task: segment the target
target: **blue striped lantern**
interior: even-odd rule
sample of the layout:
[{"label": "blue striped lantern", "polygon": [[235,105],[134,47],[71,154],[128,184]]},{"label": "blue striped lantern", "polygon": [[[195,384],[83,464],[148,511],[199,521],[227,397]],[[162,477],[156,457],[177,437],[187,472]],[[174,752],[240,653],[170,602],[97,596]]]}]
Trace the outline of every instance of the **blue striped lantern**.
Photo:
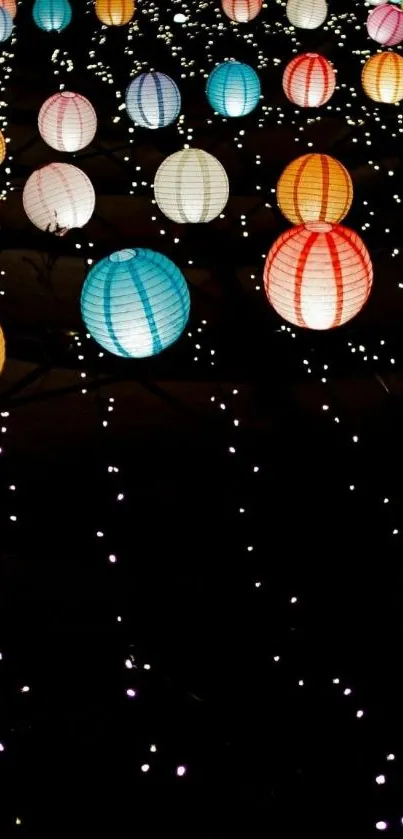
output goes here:
[{"label": "blue striped lantern", "polygon": [[176,341],[183,331],[188,320],[190,308],[190,297],[187,284],[179,268],[167,257],[157,252],[147,249],[136,248],[117,251],[97,263],[90,271],[84,283],[81,296],[81,307],[82,317],[89,332],[98,344],[115,355],[128,358],[144,358],[158,354]]},{"label": "blue striped lantern", "polygon": [[35,24],[41,29],[47,32],[56,31],[60,31],[66,28],[70,22],[72,17],[72,11],[69,0],[35,0],[32,12]]},{"label": "blue striped lantern", "polygon": [[249,114],[258,104],[261,92],[260,80],[254,69],[247,64],[235,61],[228,61],[220,64],[213,69],[208,78],[206,88],[206,93],[210,106],[221,115],[227,117],[240,117]]},{"label": "blue striped lantern", "polygon": [[181,107],[181,98],[179,89],[173,79],[163,73],[154,71],[143,73],[136,77],[129,85],[126,92],[126,109],[131,119],[144,128],[155,129],[164,127],[170,124],[178,117]]},{"label": "blue striped lantern", "polygon": [[0,42],[4,42],[10,37],[13,27],[13,20],[9,12],[5,8],[0,7]]}]

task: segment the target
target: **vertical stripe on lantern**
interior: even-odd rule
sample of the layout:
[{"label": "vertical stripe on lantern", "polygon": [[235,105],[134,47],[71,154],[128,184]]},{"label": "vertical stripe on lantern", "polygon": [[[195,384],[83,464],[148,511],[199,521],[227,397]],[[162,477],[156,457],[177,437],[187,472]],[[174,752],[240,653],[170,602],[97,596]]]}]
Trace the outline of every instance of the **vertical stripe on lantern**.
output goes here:
[{"label": "vertical stripe on lantern", "polygon": [[309,256],[311,250],[318,237],[318,233],[312,232],[304,244],[298,259],[295,274],[294,299],[294,307],[296,320],[299,326],[305,327],[306,325],[302,312],[301,301],[304,272]]},{"label": "vertical stripe on lantern", "polygon": [[304,220],[301,215],[299,204],[299,189],[301,181],[304,171],[308,164],[311,157],[307,155],[302,159],[301,164],[299,170],[295,179],[293,191],[293,208],[298,220],[301,224]]},{"label": "vertical stripe on lantern", "polygon": [[161,84],[158,74],[153,74],[152,78],[155,86],[156,95],[157,99],[158,117],[158,126],[160,127],[164,125],[165,121],[165,117],[164,102]]},{"label": "vertical stripe on lantern", "polygon": [[344,298],[342,270],[338,251],[331,236],[326,236],[326,243],[329,250],[330,260],[332,265],[336,290],[336,302],[334,318],[332,324],[332,328],[339,326],[341,322],[343,311]]},{"label": "vertical stripe on lantern", "polygon": [[111,295],[112,283],[114,276],[114,266],[112,262],[108,269],[104,280],[103,299],[103,310],[105,322],[109,337],[112,342],[117,354],[121,355],[124,357],[130,357],[126,350],[120,342],[114,329],[112,314],[112,297]]},{"label": "vertical stripe on lantern", "polygon": [[326,214],[328,204],[329,192],[329,169],[328,160],[325,155],[321,155],[320,160],[322,180],[322,199],[320,211],[320,220],[324,219]]}]

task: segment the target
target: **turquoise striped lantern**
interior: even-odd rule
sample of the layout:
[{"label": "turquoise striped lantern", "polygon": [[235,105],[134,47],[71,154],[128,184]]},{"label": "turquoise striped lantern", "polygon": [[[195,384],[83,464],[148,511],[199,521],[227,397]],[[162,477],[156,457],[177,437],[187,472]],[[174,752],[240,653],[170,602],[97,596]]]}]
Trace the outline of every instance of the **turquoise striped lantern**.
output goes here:
[{"label": "turquoise striped lantern", "polygon": [[164,127],[170,124],[178,117],[181,107],[181,98],[179,89],[173,79],[164,73],[152,71],[140,74],[129,85],[126,92],[126,108],[130,118],[136,123],[144,128],[155,129]]},{"label": "turquoise striped lantern", "polygon": [[147,249],[136,248],[117,251],[97,263],[90,271],[84,283],[81,296],[81,310],[83,320],[90,334],[103,348],[116,355],[128,358],[144,358],[158,354],[176,341],[183,331],[188,320],[190,308],[190,297],[187,284],[179,268],[167,257],[157,252]]},{"label": "turquoise striped lantern", "polygon": [[13,20],[9,12],[5,8],[0,7],[0,42],[6,41],[10,36],[12,32],[13,26]]},{"label": "turquoise striped lantern", "polygon": [[32,12],[35,24],[41,29],[47,32],[56,31],[60,31],[66,28],[70,22],[72,17],[72,11],[69,0],[35,0]]},{"label": "turquoise striped lantern", "polygon": [[221,115],[227,117],[240,117],[248,114],[255,109],[259,101],[261,90],[259,77],[253,68],[247,64],[235,61],[228,61],[220,64],[213,69],[208,78],[206,88],[206,93],[210,106]]}]

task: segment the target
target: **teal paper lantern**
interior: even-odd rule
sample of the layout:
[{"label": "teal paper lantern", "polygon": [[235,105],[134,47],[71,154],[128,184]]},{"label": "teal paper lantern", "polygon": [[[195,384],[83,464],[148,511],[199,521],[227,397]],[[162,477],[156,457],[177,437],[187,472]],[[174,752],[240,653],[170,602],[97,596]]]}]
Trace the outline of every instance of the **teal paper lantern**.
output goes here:
[{"label": "teal paper lantern", "polygon": [[210,74],[207,81],[206,93],[210,106],[221,115],[227,117],[239,117],[247,115],[257,106],[261,92],[260,80],[254,69],[247,64],[235,61],[230,61],[217,65]]},{"label": "teal paper lantern", "polygon": [[69,0],[35,0],[32,12],[35,24],[41,29],[47,32],[54,31],[60,31],[66,28],[70,22],[72,17],[72,11]]},{"label": "teal paper lantern", "polygon": [[9,12],[5,8],[0,7],[0,42],[6,41],[10,36],[12,32],[13,26],[13,20]]},{"label": "teal paper lantern", "polygon": [[179,268],[166,256],[148,249],[137,248],[117,251],[97,263],[90,271],[84,283],[81,296],[81,309],[83,321],[92,337],[105,349],[118,356],[129,358],[144,358],[158,354],[176,341],[183,331],[188,320],[190,308],[190,297],[187,284]]}]

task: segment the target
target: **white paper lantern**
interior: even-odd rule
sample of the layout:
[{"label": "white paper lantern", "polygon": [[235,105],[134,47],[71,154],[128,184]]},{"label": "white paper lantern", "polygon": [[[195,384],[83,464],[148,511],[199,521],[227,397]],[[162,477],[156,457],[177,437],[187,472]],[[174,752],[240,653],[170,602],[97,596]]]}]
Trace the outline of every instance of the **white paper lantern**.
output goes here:
[{"label": "white paper lantern", "polygon": [[208,222],[217,217],[222,211],[227,203],[229,192],[228,178],[222,165],[215,157],[203,150],[197,149],[185,149],[171,155],[164,160],[157,171],[154,182],[154,193],[156,202],[161,211],[171,220],[180,223],[203,223]]},{"label": "white paper lantern", "polygon": [[297,28],[308,29],[315,29],[322,25],[326,19],[328,10],[326,0],[288,0],[286,8],[287,17],[290,23]]},{"label": "white paper lantern", "polygon": [[25,185],[23,193],[23,204],[25,212],[32,223],[41,230],[63,235],[71,229],[83,227],[91,218],[95,205],[95,193],[91,182],[85,173],[73,165],[62,163],[53,163],[35,170],[28,179]]},{"label": "white paper lantern", "polygon": [[82,95],[67,91],[62,91],[50,97],[41,107],[38,117],[38,127],[43,140],[51,147],[61,152],[76,152],[88,146],[92,141],[95,135],[97,127],[97,119],[95,111],[90,102]]},{"label": "white paper lantern", "polygon": [[127,87],[125,100],[127,113],[133,121],[144,128],[155,129],[166,127],[176,120],[180,112],[181,106],[181,96],[177,85],[171,77],[161,72],[152,71],[141,73]]}]

